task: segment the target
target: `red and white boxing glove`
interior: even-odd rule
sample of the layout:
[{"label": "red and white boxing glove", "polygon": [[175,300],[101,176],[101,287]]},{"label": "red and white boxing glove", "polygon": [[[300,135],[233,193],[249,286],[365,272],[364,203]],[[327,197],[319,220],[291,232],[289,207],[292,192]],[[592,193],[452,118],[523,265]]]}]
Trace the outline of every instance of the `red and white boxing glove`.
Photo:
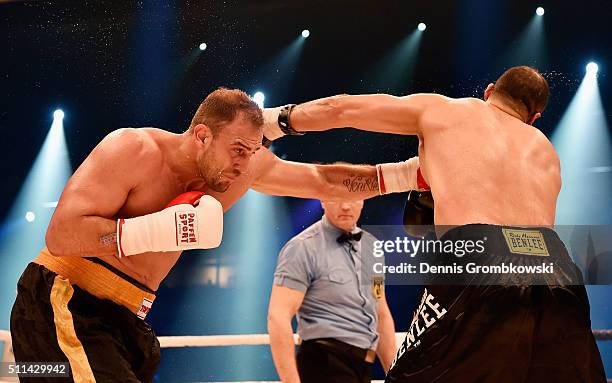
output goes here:
[{"label": "red and white boxing glove", "polygon": [[420,169],[419,157],[412,157],[406,161],[395,163],[376,164],[379,189],[381,195],[385,194],[410,191],[413,190],[422,191],[431,190],[423,176]]},{"label": "red and white boxing glove", "polygon": [[117,226],[117,238],[119,257],[128,256],[148,252],[160,252],[179,251],[191,249],[205,249],[218,247],[221,242],[223,230],[223,209],[221,203],[214,198],[201,192],[194,191],[180,194],[162,211],[142,216],[126,219],[119,219]]}]

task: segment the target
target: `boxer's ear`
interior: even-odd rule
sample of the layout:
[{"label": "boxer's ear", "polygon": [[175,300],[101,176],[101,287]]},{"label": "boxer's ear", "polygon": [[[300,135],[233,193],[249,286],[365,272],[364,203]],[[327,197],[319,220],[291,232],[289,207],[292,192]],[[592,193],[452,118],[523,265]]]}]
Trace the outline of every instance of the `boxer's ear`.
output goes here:
[{"label": "boxer's ear", "polygon": [[533,124],[537,119],[541,117],[541,113],[537,112],[539,113],[535,113],[529,121],[526,122],[530,125],[534,125]]},{"label": "boxer's ear", "polygon": [[494,83],[489,83],[487,87],[484,92],[484,100],[487,101],[489,97],[490,97],[494,90]]},{"label": "boxer's ear", "polygon": [[207,149],[211,143],[212,139],[212,131],[207,125],[203,124],[199,124],[194,127],[194,135],[197,145],[203,145],[203,149]]}]

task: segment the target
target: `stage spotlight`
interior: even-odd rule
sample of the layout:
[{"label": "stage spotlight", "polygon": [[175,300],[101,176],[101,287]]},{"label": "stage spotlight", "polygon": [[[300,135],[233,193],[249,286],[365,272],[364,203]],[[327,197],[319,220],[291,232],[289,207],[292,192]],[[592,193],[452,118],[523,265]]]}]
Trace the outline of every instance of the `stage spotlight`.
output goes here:
[{"label": "stage spotlight", "polygon": [[594,62],[589,62],[586,66],[586,70],[587,74],[592,75],[593,75],[597,74],[598,70],[598,65]]},{"label": "stage spotlight", "polygon": [[372,80],[381,92],[394,94],[401,93],[410,93],[408,86],[413,81],[414,70],[418,59],[421,41],[425,33],[415,28],[406,36],[395,44],[390,50],[380,57],[368,76],[375,74]]},{"label": "stage spotlight", "polygon": [[207,44],[206,43],[202,43],[199,45],[199,49],[202,51],[203,51],[207,48]]},{"label": "stage spotlight", "polygon": [[502,68],[518,65],[529,65],[534,66],[546,71],[549,62],[545,28],[543,15],[545,11],[540,7],[529,20],[529,21],[521,31],[507,47],[502,54],[497,60],[496,66],[501,71]]},{"label": "stage spotlight", "polygon": [[33,222],[35,219],[36,218],[35,213],[31,212],[33,211],[29,211],[25,213],[25,218],[27,222]]},{"label": "stage spotlight", "polygon": [[[563,182],[563,186],[559,195],[557,206],[556,223],[561,225],[594,224],[608,224],[612,215],[612,211],[609,207],[609,197],[612,192],[612,180],[609,173],[588,171],[594,168],[599,169],[610,166],[610,158],[612,158],[612,142],[606,118],[606,113],[599,90],[598,77],[595,73],[597,65],[592,62],[587,65],[585,74],[579,87],[552,135],[551,140],[559,155],[561,163],[561,174]],[[582,202],[579,208],[574,205],[577,197]],[[586,191],[583,185],[587,184],[594,186]]]},{"label": "stage spotlight", "polygon": [[306,29],[302,31],[301,34],[303,38],[305,38],[309,37],[310,33],[308,29]]},{"label": "stage spotlight", "polygon": [[[35,160],[31,166],[18,194],[12,203],[6,217],[0,224],[0,328],[9,328],[10,309],[15,299],[15,287],[20,274],[32,259],[45,245],[45,233],[54,210],[50,208],[43,208],[44,204],[58,200],[72,172],[64,134],[63,119],[64,113],[60,110],[54,110],[53,115],[53,121]],[[31,164],[23,161],[20,166],[27,167]]]},{"label": "stage spotlight", "polygon": [[418,28],[419,31],[424,31],[426,28],[427,27],[425,23],[419,23],[417,28]]},{"label": "stage spotlight", "polygon": [[255,103],[261,108],[264,108],[264,104],[265,96],[262,92],[256,92],[253,96],[252,98]]}]

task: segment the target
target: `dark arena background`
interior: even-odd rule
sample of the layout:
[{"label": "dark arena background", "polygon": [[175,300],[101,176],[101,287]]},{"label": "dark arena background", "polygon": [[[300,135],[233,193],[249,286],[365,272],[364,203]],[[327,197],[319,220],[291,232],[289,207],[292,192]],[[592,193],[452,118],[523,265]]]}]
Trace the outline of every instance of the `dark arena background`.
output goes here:
[{"label": "dark arena background", "polygon": [[[610,135],[612,47],[612,7],[608,1],[346,1],[342,0],[310,1],[0,1],[0,164],[2,177],[0,197],[0,329],[8,330],[18,276],[43,246],[46,228],[67,179],[104,136],[117,128],[152,126],[179,133],[185,130],[204,95],[221,86],[242,89],[266,107],[297,103],[336,94],[437,92],[452,97],[482,97],[485,87],[511,65],[529,65],[538,68],[550,82],[551,95],[547,109],[535,124],[552,141],[560,157],[564,183],[557,207],[557,225],[612,225],[612,155]],[[250,191],[226,214],[223,245],[215,250],[186,252],[161,286],[148,320],[159,336],[266,334],[267,308],[278,252],[287,240],[320,218],[323,212],[317,200],[273,197]],[[155,378],[158,382],[193,381],[278,381],[268,344],[235,346],[162,348],[162,362]],[[417,154],[417,137],[367,133],[349,128],[276,140],[271,148],[277,156],[291,161],[328,163],[339,161],[362,164],[402,161]],[[406,193],[377,197],[366,202],[359,224],[400,224]],[[398,333],[407,331],[419,287],[390,285],[385,288]],[[593,329],[612,329],[612,287],[588,285]],[[599,340],[599,347],[608,378],[612,378],[612,341]],[[377,363],[374,379],[384,379],[383,371]]]}]

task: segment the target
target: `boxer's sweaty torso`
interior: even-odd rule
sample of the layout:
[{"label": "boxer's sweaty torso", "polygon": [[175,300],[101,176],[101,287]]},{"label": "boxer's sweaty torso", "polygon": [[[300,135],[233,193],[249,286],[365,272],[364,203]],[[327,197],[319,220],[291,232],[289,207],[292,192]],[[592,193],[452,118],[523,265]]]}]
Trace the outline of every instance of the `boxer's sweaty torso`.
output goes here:
[{"label": "boxer's sweaty torso", "polygon": [[554,223],[556,201],[560,186],[558,158],[551,144],[541,132],[490,104],[477,99],[465,98],[430,107],[424,113],[420,121],[425,137],[421,137],[419,156],[422,170],[431,187],[436,205],[434,222],[438,225],[457,225],[473,223],[550,226]]},{"label": "boxer's sweaty torso", "polygon": [[[178,195],[189,190],[202,190],[219,200],[226,211],[244,195],[251,186],[258,171],[258,160],[266,149],[262,148],[253,155],[249,172],[243,174],[231,185],[227,191],[220,193],[208,190],[204,184],[183,185],[179,184],[172,170],[165,161],[161,161],[157,172],[151,172],[150,176],[140,177],[143,181],[133,190],[129,194],[125,203],[116,216],[107,218],[130,217],[143,215],[162,210],[167,204]],[[142,283],[155,291],[177,261],[181,253],[175,252],[153,253],[151,252],[124,257],[120,259],[114,256],[103,256],[99,258]],[[164,136],[170,133],[155,129],[140,129],[141,133],[147,135],[152,141],[152,146],[159,151],[159,156],[164,157]],[[138,165],[135,163],[134,172],[138,172]]]}]

